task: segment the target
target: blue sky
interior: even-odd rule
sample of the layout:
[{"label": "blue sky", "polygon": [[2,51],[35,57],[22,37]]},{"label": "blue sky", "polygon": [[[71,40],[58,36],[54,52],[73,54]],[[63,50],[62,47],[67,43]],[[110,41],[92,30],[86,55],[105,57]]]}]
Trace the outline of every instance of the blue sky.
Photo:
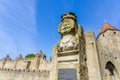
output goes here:
[{"label": "blue sky", "polygon": [[66,12],[72,12],[76,14],[78,18],[78,24],[81,24],[83,27],[85,32],[89,30],[90,30],[94,31],[96,36],[98,35],[99,30],[102,26],[104,22],[105,21],[106,21],[117,28],[120,29],[120,4],[119,6],[120,0],[0,0],[0,58],[1,58],[8,54],[13,58],[17,57],[20,53],[21,54],[24,56],[29,53],[35,53],[39,51],[41,49],[47,56],[47,60],[52,54],[52,48],[57,42],[60,37],[60,35],[58,32],[58,26],[60,22],[61,15]]}]

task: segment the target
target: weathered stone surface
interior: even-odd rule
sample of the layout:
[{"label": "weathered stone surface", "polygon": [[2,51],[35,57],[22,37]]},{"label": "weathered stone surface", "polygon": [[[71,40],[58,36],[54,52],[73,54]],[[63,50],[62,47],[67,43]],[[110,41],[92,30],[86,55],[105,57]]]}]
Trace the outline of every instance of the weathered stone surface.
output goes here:
[{"label": "weathered stone surface", "polygon": [[98,54],[96,43],[95,37],[93,32],[91,31],[89,31],[85,33],[86,47],[87,62],[88,71],[89,79],[90,80],[101,80],[100,67],[99,68]]},{"label": "weathered stone surface", "polygon": [[1,80],[49,80],[50,76],[50,71],[45,70],[47,71],[38,71],[32,72],[34,71],[26,71],[28,70],[24,71],[16,70],[11,71],[9,70],[0,70],[0,76],[1,74],[0,79]]},{"label": "weathered stone surface", "polygon": [[70,13],[65,14],[67,15],[63,15],[62,21],[59,26],[58,30],[61,35],[61,38],[58,43],[58,52],[62,52],[72,50],[78,49],[79,40],[77,36],[75,36],[79,33],[77,31],[77,27],[78,27],[76,23],[76,19],[75,15],[74,15]]},{"label": "weathered stone surface", "polygon": [[[115,79],[116,80],[120,80],[120,66],[119,68],[120,64],[120,53],[119,55],[120,51],[120,44],[119,46],[120,42],[120,31],[118,30],[108,30],[106,31],[100,35],[99,36],[97,40],[99,42],[97,43],[98,45],[99,56],[100,62],[101,75],[103,80],[111,80],[109,79],[113,80]],[[108,63],[108,66],[110,66],[111,70],[107,68],[105,67]],[[113,67],[112,69],[110,65],[113,65]],[[111,71],[112,70],[113,70],[112,74]]]}]

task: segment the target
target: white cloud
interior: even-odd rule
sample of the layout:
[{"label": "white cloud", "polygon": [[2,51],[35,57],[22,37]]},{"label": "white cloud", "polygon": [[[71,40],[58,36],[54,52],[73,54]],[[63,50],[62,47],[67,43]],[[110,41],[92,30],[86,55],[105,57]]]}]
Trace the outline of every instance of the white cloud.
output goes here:
[{"label": "white cloud", "polygon": [[4,56],[3,55],[9,54],[13,57],[17,56],[20,53],[27,54],[27,50],[28,52],[32,50],[33,51],[35,46],[33,38],[35,37],[37,33],[36,26],[36,19],[35,8],[35,4],[36,0],[0,0],[0,11],[1,9],[0,14],[0,56],[1,54],[0,58]]}]

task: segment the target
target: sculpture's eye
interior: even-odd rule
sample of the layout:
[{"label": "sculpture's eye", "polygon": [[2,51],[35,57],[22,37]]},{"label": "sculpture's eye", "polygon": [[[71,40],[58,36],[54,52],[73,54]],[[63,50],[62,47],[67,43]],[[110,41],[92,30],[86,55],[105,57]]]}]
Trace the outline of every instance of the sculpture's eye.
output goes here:
[{"label": "sculpture's eye", "polygon": [[67,26],[69,24],[64,24],[64,26]]},{"label": "sculpture's eye", "polygon": [[62,31],[64,28],[64,26],[62,26],[61,29]]}]

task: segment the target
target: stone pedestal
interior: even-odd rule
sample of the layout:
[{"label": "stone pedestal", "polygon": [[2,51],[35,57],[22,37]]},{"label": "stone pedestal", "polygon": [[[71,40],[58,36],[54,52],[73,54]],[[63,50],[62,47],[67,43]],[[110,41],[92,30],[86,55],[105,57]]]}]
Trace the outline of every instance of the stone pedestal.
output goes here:
[{"label": "stone pedestal", "polygon": [[[72,51],[67,51],[59,53],[57,53],[57,74],[58,78],[57,76],[58,80],[79,80],[80,78],[80,73],[79,75],[80,70],[80,66],[79,62],[80,64],[79,60],[80,62],[79,57],[79,50],[70,50]],[[71,77],[68,76],[72,75],[71,76]],[[64,76],[62,75],[65,74]],[[61,79],[62,78],[64,79]]]},{"label": "stone pedestal", "polygon": [[81,68],[81,64],[86,64],[85,63],[85,61],[81,59],[83,59],[83,57],[84,53],[85,55],[84,48],[84,36],[83,32],[84,32],[81,26],[78,27],[77,22],[77,16],[76,18],[75,14],[71,13],[66,13],[62,15],[62,19],[58,29],[58,31],[61,35],[61,37],[58,42],[58,43],[54,49],[52,59],[53,57],[53,62],[57,63],[55,65],[55,73],[54,75],[56,76],[55,80],[87,80],[85,79],[81,79],[80,76],[83,75],[85,70],[81,70],[81,69],[86,66],[84,65]]}]

